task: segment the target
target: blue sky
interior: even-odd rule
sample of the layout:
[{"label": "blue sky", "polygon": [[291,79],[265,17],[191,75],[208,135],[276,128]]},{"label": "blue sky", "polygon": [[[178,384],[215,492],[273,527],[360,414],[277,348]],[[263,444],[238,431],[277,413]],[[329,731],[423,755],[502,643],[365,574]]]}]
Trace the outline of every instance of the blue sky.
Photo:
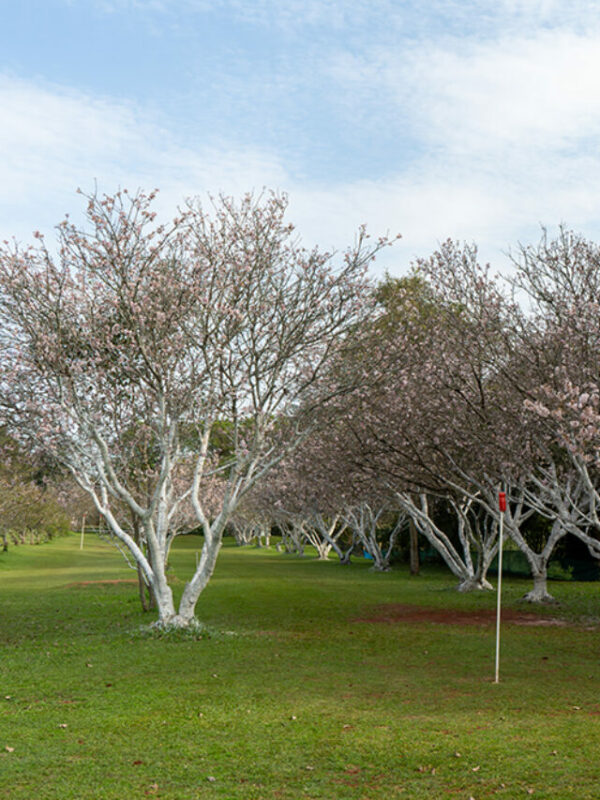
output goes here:
[{"label": "blue sky", "polygon": [[159,187],[161,210],[171,213],[184,196],[243,192],[265,186],[290,193],[290,214],[307,244],[343,248],[363,221],[374,234],[402,232],[403,238],[378,265],[400,275],[414,257],[425,255],[447,236],[479,242],[483,256],[506,270],[505,252],[512,244],[537,240],[542,223],[551,229],[560,221],[600,239],[600,3],[587,0],[395,0],[22,0],[21,4],[0,0],[0,236],[29,240],[32,229],[49,232],[65,213],[81,207],[74,189],[92,190],[96,179],[101,191]]}]

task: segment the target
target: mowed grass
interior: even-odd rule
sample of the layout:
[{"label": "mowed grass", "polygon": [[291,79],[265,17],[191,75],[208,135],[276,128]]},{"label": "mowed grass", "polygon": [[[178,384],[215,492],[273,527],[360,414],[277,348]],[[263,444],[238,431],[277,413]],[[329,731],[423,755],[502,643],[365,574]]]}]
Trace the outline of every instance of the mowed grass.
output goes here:
[{"label": "mowed grass", "polygon": [[[157,639],[140,636],[139,627],[151,620],[141,613],[134,583],[97,583],[136,577],[112,547],[91,537],[81,552],[75,535],[43,546],[14,548],[0,556],[0,798],[39,800],[46,798],[177,798],[283,798],[525,798],[600,798],[600,668],[599,651],[600,585],[554,583],[561,607],[539,612],[569,619],[568,626],[507,626],[503,627],[501,684],[493,685],[495,626],[437,624],[430,622],[378,623],[359,621],[383,603],[400,603],[459,610],[494,608],[495,595],[458,595],[451,575],[431,567],[414,579],[402,568],[385,575],[372,574],[364,562],[347,567],[255,548],[223,547],[214,578],[199,603],[198,616],[218,634],[200,641]],[[200,541],[191,537],[179,541],[172,556],[172,583],[178,592],[194,563]],[[528,581],[505,581],[505,606],[517,608]]]}]

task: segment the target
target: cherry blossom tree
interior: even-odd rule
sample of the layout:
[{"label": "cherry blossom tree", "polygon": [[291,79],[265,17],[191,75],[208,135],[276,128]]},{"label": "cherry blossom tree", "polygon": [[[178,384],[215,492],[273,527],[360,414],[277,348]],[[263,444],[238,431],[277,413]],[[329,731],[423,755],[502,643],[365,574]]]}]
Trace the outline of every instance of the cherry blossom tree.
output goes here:
[{"label": "cherry blossom tree", "polygon": [[[396,508],[404,513],[423,537],[437,550],[459,580],[460,589],[489,588],[485,575],[495,551],[498,525],[491,523],[477,506],[481,492],[472,479],[486,469],[490,477],[496,475],[503,455],[497,440],[488,436],[493,406],[482,395],[486,370],[477,329],[465,320],[463,307],[438,295],[433,284],[426,281],[422,269],[403,281],[385,283],[379,293],[383,300],[383,312],[366,341],[370,359],[358,366],[372,377],[356,392],[340,414],[347,429],[347,450],[355,465],[392,496]],[[454,533],[446,532],[435,522],[441,505],[454,516]],[[472,561],[471,550],[477,551],[477,561]]]},{"label": "cherry blossom tree", "polygon": [[[375,505],[364,500],[358,504],[346,507],[343,513],[344,520],[347,525],[354,533],[357,541],[363,548],[365,554],[373,560],[373,572],[386,572],[390,570],[390,561],[399,533],[407,524],[407,516],[397,512],[384,501]],[[387,528],[387,535],[384,535],[383,527]],[[392,521],[391,527],[388,525]]]},{"label": "cherry blossom tree", "polygon": [[304,557],[307,540],[305,533],[305,520],[301,514],[295,514],[290,512],[280,511],[275,518],[277,526],[281,532],[283,545],[286,553]]},{"label": "cherry blossom tree", "polygon": [[[567,533],[564,514],[558,521],[558,510],[540,502],[540,463],[547,464],[548,440],[538,422],[526,413],[519,381],[528,371],[515,339],[513,319],[519,309],[478,261],[476,248],[447,242],[429,259],[418,262],[414,274],[402,281],[388,281],[379,289],[385,311],[374,326],[375,338],[368,341],[370,378],[366,388],[355,392],[341,417],[349,430],[348,447],[356,463],[392,492],[397,507],[408,515],[421,535],[435,548],[459,580],[459,589],[491,588],[485,574],[497,550],[499,515],[496,496],[501,485],[508,489],[511,501],[505,520],[507,530],[528,559],[534,578],[534,589],[527,598],[533,600],[549,599],[545,587],[548,560],[557,541]],[[556,522],[541,552],[535,552],[522,532],[523,525],[536,511]],[[441,507],[454,519],[453,531],[442,529],[436,521]]]},{"label": "cherry blossom tree", "polygon": [[229,526],[232,533],[238,546],[245,546],[250,544],[256,536],[257,532],[257,528],[255,520],[252,516],[245,513],[242,509],[230,518]]},{"label": "cherry blossom tree", "polygon": [[525,292],[532,307],[532,325],[523,340],[536,374],[536,385],[530,389],[528,406],[553,434],[592,493],[596,491],[596,482],[587,469],[596,470],[600,463],[600,246],[563,228],[556,239],[550,241],[545,232],[538,246],[521,247],[514,259],[517,270],[515,285]]},{"label": "cherry blossom tree", "polygon": [[[496,497],[499,483],[503,483],[510,500],[505,519],[506,530],[528,560],[534,580],[534,589],[525,596],[529,601],[542,602],[553,600],[547,590],[547,569],[549,560],[559,540],[569,532],[590,543],[588,531],[591,520],[575,510],[589,505],[590,493],[574,465],[569,463],[577,450],[568,446],[544,420],[544,414],[530,414],[549,383],[555,385],[564,361],[589,365],[589,355],[582,348],[574,359],[573,338],[563,325],[556,327],[557,314],[563,321],[574,319],[566,310],[568,287],[575,288],[573,276],[551,297],[550,274],[556,270],[557,251],[562,251],[564,263],[564,247],[570,239],[564,236],[560,248],[552,244],[553,256],[548,258],[547,241],[541,249],[523,248],[523,265],[517,275],[516,286],[537,300],[537,308],[526,308],[504,292],[486,267],[479,265],[474,248],[461,249],[447,243],[430,261],[421,263],[421,267],[446,305],[452,304],[461,309],[456,330],[466,327],[476,332],[476,338],[462,348],[462,357],[477,380],[480,401],[476,415],[469,414],[472,451],[485,455],[476,470],[461,467],[460,471],[478,491],[477,500],[487,514],[498,517]],[[535,512],[549,520],[549,533],[540,550],[536,552],[522,532],[523,525]],[[537,262],[542,251],[551,265],[544,271]],[[467,393],[462,388],[457,396],[467,401]]]},{"label": "cherry blossom tree", "polygon": [[515,286],[526,294],[531,308],[529,326],[520,329],[521,348],[526,357],[529,382],[522,380],[522,388],[526,407],[535,417],[547,437],[552,455],[544,460],[536,488],[546,504],[554,508],[564,528],[584,541],[597,558],[600,551],[600,517],[598,513],[600,489],[600,247],[563,227],[555,239],[549,240],[545,230],[538,246],[521,247],[514,259],[516,269]]},{"label": "cherry blossom tree", "polygon": [[[350,530],[342,515],[345,493],[337,479],[341,478],[343,482],[347,476],[342,476],[335,470],[336,454],[323,447],[328,440],[327,431],[319,424],[318,435],[310,437],[281,463],[269,481],[256,487],[251,496],[251,502],[273,521],[282,532],[283,543],[287,552],[304,555],[306,543],[313,547],[319,560],[326,560],[333,549],[343,564],[349,564],[352,547],[352,538],[345,535]],[[350,543],[344,541],[349,538]]]},{"label": "cherry blossom tree", "polygon": [[[194,626],[196,602],[211,577],[228,520],[246,493],[306,437],[313,424],[314,411],[343,386],[325,379],[333,359],[353,341],[347,334],[369,313],[370,294],[366,268],[386,239],[370,244],[364,228],[336,267],[335,254],[303,250],[285,219],[286,198],[270,194],[237,202],[221,196],[207,212],[197,200],[189,201],[170,224],[159,224],[151,205],[155,193],[130,195],[124,189],[113,196],[87,196],[87,223],[83,228],[66,219],[58,226],[58,254],[54,256],[39,233],[35,247],[5,243],[0,254],[0,302],[2,366],[0,388],[3,412],[17,430],[56,456],[91,497],[115,540],[138,564],[156,600],[160,626]],[[205,537],[197,568],[185,586],[177,609],[165,570],[175,519],[189,503]],[[142,489],[128,469],[143,439],[154,455]],[[207,485],[217,474],[224,484],[219,508],[206,504]],[[125,506],[140,527],[143,548],[117,510]]]},{"label": "cherry blossom tree", "polygon": [[259,510],[242,502],[231,519],[229,525],[238,546],[242,546],[249,545],[253,540],[257,547],[270,547],[271,529],[274,521],[271,514],[268,510]]}]

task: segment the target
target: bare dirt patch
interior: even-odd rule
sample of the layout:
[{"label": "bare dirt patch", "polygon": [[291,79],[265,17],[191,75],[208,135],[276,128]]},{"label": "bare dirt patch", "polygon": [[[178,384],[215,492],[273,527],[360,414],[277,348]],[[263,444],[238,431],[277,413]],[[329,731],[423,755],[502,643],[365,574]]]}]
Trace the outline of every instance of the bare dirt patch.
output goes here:
[{"label": "bare dirt patch", "polygon": [[[448,625],[479,626],[489,626],[495,624],[496,616],[496,609],[485,609],[474,611],[422,607],[405,604],[386,604],[374,607],[370,614],[352,619],[351,622],[396,624],[400,623],[434,623]],[[507,609],[503,609],[501,618],[503,623],[508,623],[525,626],[554,626],[563,627],[567,625],[567,621],[551,617],[544,617],[534,613]]]}]

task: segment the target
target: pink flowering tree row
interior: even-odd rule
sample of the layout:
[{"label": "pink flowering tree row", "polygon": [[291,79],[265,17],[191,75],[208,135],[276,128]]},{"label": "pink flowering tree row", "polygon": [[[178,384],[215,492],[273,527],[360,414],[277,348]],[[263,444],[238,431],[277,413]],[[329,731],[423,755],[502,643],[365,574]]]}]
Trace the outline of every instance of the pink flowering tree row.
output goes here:
[{"label": "pink flowering tree row", "polygon": [[[308,436],[316,410],[344,387],[326,378],[332,364],[353,341],[349,335],[370,312],[371,296],[367,266],[387,239],[372,242],[361,228],[352,247],[340,255],[302,248],[285,218],[287,198],[271,194],[234,201],[221,196],[207,210],[196,200],[189,201],[170,223],[159,223],[153,210],[154,193],[132,195],[123,190],[112,196],[87,196],[86,221],[81,227],[66,219],[58,226],[58,247],[50,249],[38,233],[34,247],[5,242],[0,253],[0,395],[3,417],[22,438],[49,452],[67,468],[106,521],[113,538],[138,567],[156,603],[161,627],[196,625],[195,606],[213,572],[226,526],[245,494]],[[192,516],[205,535],[201,556],[176,608],[165,571],[172,535]]]},{"label": "pink flowering tree row", "polygon": [[[312,506],[327,508],[330,519],[339,512],[347,520],[361,516],[347,509],[380,497],[398,514],[404,514],[458,577],[460,590],[491,587],[485,575],[496,553],[499,522],[498,491],[505,488],[510,500],[504,519],[506,530],[529,564],[535,585],[526,598],[532,601],[551,601],[547,586],[548,563],[558,543],[569,534],[582,539],[596,558],[600,553],[599,537],[600,395],[600,249],[565,230],[557,240],[521,250],[515,257],[515,276],[511,283],[492,275],[490,267],[479,263],[476,247],[447,242],[429,258],[418,261],[408,279],[386,281],[378,290],[379,309],[361,333],[361,346],[335,372],[355,389],[336,396],[328,403],[325,429],[293,459],[294,475],[285,479],[295,501],[306,508],[308,492]],[[546,536],[534,546],[525,530],[534,516],[546,519]],[[452,535],[438,524],[440,506],[454,520]]]}]

